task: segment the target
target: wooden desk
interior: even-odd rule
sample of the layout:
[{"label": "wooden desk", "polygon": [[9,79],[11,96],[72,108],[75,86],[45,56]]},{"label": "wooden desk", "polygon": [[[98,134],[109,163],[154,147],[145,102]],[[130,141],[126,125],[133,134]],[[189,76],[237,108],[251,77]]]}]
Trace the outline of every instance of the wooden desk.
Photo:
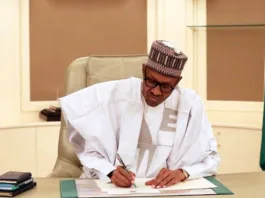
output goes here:
[{"label": "wooden desk", "polygon": [[[234,195],[230,195],[220,196],[222,195],[214,196],[197,196],[192,198],[200,198],[204,197],[209,198],[231,198],[229,197],[238,198],[264,198],[265,194],[265,172],[257,172],[255,173],[234,174],[224,175],[219,175],[217,178],[233,192],[234,192]],[[60,198],[60,185],[59,187],[60,179],[58,178],[36,178],[37,183],[37,187],[16,197],[20,198]]]}]

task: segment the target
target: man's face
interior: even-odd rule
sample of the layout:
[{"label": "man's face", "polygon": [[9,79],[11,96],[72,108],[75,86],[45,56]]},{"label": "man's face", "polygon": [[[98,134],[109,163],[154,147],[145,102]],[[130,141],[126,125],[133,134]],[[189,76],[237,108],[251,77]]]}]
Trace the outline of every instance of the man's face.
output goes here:
[{"label": "man's face", "polygon": [[150,106],[154,107],[157,106],[167,99],[171,94],[174,88],[179,82],[182,78],[182,77],[177,78],[175,77],[169,77],[161,74],[143,65],[143,78],[144,76],[143,82],[143,86],[142,93],[145,99],[146,103]]}]

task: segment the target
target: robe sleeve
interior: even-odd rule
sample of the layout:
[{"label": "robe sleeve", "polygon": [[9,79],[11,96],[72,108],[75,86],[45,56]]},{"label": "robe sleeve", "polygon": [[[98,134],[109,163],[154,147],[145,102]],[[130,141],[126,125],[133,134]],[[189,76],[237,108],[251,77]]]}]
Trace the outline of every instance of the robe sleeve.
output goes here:
[{"label": "robe sleeve", "polygon": [[105,176],[109,173],[114,170],[115,170],[115,167],[91,146],[85,140],[68,122],[68,137],[69,141],[73,147],[74,150],[83,166],[83,170],[87,178],[94,178],[94,177],[106,180],[110,180]]},{"label": "robe sleeve", "polygon": [[106,102],[110,96],[115,87],[116,82],[108,83],[102,84],[81,90],[73,94],[71,94],[59,100],[65,120],[68,126],[68,135],[70,143],[72,144],[80,161],[84,168],[86,176],[90,171],[97,174],[98,178],[108,179],[107,174],[114,170],[115,156],[117,149],[115,133],[116,129],[114,125],[116,118],[112,113],[111,106]]},{"label": "robe sleeve", "polygon": [[195,158],[194,162],[190,166],[182,167],[182,169],[186,171],[189,175],[189,179],[194,179],[209,176],[211,176],[216,174],[220,159],[219,155],[217,151],[217,143],[213,133],[211,125],[206,115],[201,99],[197,96],[192,106],[191,111],[191,117],[187,129],[187,133],[197,137],[195,141],[192,145],[192,151],[193,155],[189,156]]}]

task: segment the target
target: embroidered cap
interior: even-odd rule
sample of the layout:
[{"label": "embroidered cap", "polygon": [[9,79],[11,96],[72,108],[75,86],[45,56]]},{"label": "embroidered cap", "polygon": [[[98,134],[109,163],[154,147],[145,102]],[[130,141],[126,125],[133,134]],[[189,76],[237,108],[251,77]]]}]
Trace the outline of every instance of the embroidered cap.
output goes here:
[{"label": "embroidered cap", "polygon": [[173,46],[169,41],[158,40],[153,42],[149,53],[147,62],[145,65],[164,75],[173,77],[177,77],[181,76],[182,71],[188,59],[188,57],[180,51],[176,50]]}]

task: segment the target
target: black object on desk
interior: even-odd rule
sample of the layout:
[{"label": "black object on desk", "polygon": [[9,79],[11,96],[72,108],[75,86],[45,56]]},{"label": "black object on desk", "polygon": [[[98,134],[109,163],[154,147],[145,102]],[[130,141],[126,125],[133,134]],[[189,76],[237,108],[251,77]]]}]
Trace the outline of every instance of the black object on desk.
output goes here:
[{"label": "black object on desk", "polygon": [[13,171],[9,171],[0,176],[0,196],[3,197],[13,197],[24,192],[29,190],[33,188],[38,184],[33,180],[32,175],[30,172],[23,172]]},{"label": "black object on desk", "polygon": [[50,106],[50,108],[43,109],[40,113],[39,115],[41,119],[45,120],[46,121],[61,121],[61,108],[52,106]]}]

